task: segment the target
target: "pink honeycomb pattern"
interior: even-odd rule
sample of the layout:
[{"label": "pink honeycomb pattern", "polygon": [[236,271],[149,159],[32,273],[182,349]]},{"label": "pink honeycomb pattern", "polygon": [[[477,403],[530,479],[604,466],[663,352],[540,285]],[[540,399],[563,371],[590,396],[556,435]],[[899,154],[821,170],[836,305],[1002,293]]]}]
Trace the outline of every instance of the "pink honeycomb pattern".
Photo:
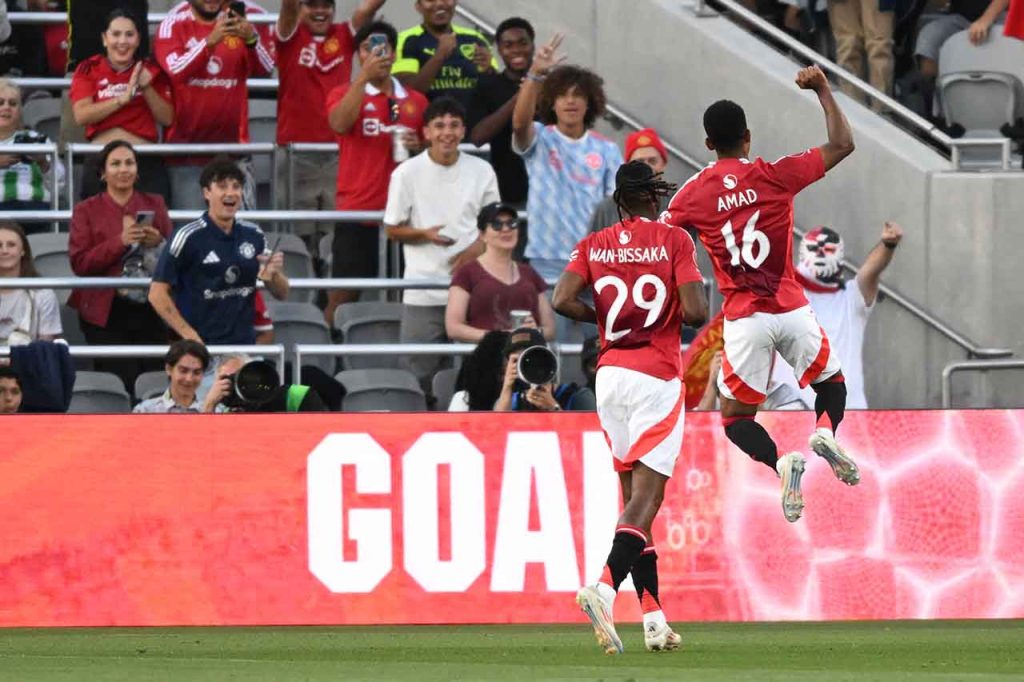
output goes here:
[{"label": "pink honeycomb pattern", "polygon": [[835,480],[827,463],[809,453],[806,444],[810,422],[806,415],[765,415],[760,418],[785,451],[799,449],[809,458],[803,486],[806,505],[803,519],[793,525],[785,522],[780,510],[778,478],[730,446],[722,450],[722,533],[733,584],[738,585],[740,617],[753,620],[925,618],[1018,618],[1024,616],[1024,413],[1009,411],[850,413],[840,429],[840,440],[861,465],[862,483],[852,489]]}]

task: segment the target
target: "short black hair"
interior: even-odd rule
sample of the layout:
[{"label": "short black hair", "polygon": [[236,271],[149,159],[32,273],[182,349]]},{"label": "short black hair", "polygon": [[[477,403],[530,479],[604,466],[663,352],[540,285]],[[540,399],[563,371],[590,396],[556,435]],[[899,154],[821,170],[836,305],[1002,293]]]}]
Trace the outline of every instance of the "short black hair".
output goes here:
[{"label": "short black hair", "polygon": [[556,67],[544,81],[537,109],[543,122],[550,125],[558,123],[554,108],[555,100],[560,96],[567,93],[574,87],[578,87],[587,101],[587,110],[584,117],[584,126],[588,129],[593,127],[598,117],[604,115],[607,101],[602,78],[590,70],[574,65]]},{"label": "short black hair", "polygon": [[356,33],[354,37],[354,41],[357,48],[372,34],[377,33],[384,34],[387,38],[392,51],[396,50],[398,39],[398,35],[397,31],[393,25],[387,22],[376,20],[363,25]]},{"label": "short black hair", "polygon": [[201,187],[206,188],[217,182],[232,179],[236,180],[244,186],[245,182],[245,176],[237,164],[229,158],[225,156],[218,156],[211,161],[204,167],[200,176],[199,183]]},{"label": "short black hair", "polygon": [[172,342],[164,359],[166,365],[174,367],[185,355],[190,355],[200,360],[203,370],[208,369],[210,361],[210,355],[204,344],[190,339],[180,339]]},{"label": "short black hair", "polygon": [[423,116],[423,125],[426,126],[434,119],[449,115],[459,118],[465,123],[466,119],[466,111],[462,104],[457,100],[448,96],[442,96],[432,101],[425,110]]},{"label": "short black hair", "polygon": [[703,123],[707,138],[714,146],[717,151],[731,151],[737,149],[743,142],[747,127],[745,112],[741,106],[730,100],[719,100],[707,108],[703,117]]},{"label": "short black hair", "polygon": [[136,32],[140,34],[140,40],[142,31],[140,19],[135,13],[123,7],[115,7],[106,17],[104,27],[104,32],[108,31],[113,21],[120,18],[124,18],[129,20],[134,24]]},{"label": "short black hair", "polygon": [[530,38],[531,42],[535,40],[535,31],[532,25],[526,20],[520,17],[512,17],[504,20],[499,24],[495,32],[495,43],[499,42],[503,33],[509,30],[516,29],[521,29],[525,31]]},{"label": "short black hair", "polygon": [[23,390],[23,387],[21,379],[17,372],[11,366],[0,366],[0,379],[13,379],[19,388]]}]

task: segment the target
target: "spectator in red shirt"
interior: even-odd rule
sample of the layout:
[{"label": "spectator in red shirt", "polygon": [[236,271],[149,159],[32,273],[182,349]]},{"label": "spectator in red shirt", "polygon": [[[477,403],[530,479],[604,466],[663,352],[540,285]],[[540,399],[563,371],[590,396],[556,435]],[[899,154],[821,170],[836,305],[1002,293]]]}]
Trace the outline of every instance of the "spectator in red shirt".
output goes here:
[{"label": "spectator in red shirt", "polygon": [[[331,89],[350,82],[355,43],[352,35],[374,16],[386,0],[363,0],[354,11],[349,22],[333,23],[335,0],[283,0],[274,36],[279,74],[277,142],[281,146],[293,143],[328,143],[335,139],[327,119],[326,100]],[[338,161],[336,153],[303,153],[295,156],[290,201],[285,207],[300,210],[328,210],[333,207]],[[320,233],[324,233],[326,224],[296,222],[293,226],[295,233],[307,239],[311,250],[316,251]],[[287,178],[280,174],[277,187],[285,188]],[[279,191],[278,196],[284,198],[285,192]]]},{"label": "spectator in red shirt", "polygon": [[[139,58],[142,31],[134,15],[119,8],[109,14],[102,36],[105,54],[94,55],[80,62],[72,77],[70,93],[75,121],[85,127],[86,139],[100,145],[115,140],[124,140],[133,144],[155,143],[159,138],[157,125],[170,126],[174,115],[169,81],[157,65]],[[166,199],[169,195],[169,181],[165,167],[159,159],[149,157],[140,161],[139,168],[143,190],[161,194]],[[103,170],[94,162],[87,164],[81,196],[86,199],[102,190],[96,179]]]},{"label": "spectator in red shirt", "polygon": [[[340,158],[337,181],[336,210],[379,211],[385,209],[391,174],[402,158],[421,147],[418,133],[423,127],[423,114],[428,102],[425,96],[404,86],[391,76],[397,33],[394,27],[384,22],[373,22],[360,28],[355,37],[362,69],[351,85],[343,85],[331,91],[327,99],[328,120],[337,137]],[[332,251],[332,276],[337,277],[378,277],[379,271],[380,233],[377,223],[346,222],[336,225]],[[332,324],[334,311],[340,304],[357,300],[359,291],[331,290],[325,312],[328,324]],[[371,42],[384,43],[371,48]]]},{"label": "spectator in red shirt", "polygon": [[[556,335],[554,314],[545,294],[547,287],[543,279],[527,264],[514,262],[513,257],[519,234],[519,222],[515,207],[509,204],[496,203],[485,206],[479,213],[477,225],[485,248],[484,253],[455,271],[449,293],[445,322],[447,335],[455,342],[479,343],[489,330],[511,330],[523,326],[540,327],[548,341]],[[529,317],[513,319],[518,311],[529,312]]]},{"label": "spectator in red shirt", "polygon": [[[154,40],[155,58],[171,80],[175,112],[174,121],[164,137],[167,143],[243,143],[249,141],[248,120],[247,78],[251,76],[268,76],[275,67],[269,38],[255,29],[246,16],[264,12],[258,5],[245,0],[246,17],[232,12],[229,0],[189,0],[173,9],[161,24]],[[204,209],[205,205],[198,178],[207,159],[175,159],[170,167],[173,204],[178,209]],[[244,203],[253,207],[254,187],[250,161],[238,163],[245,176]]]},{"label": "spectator in red shirt", "polygon": [[[69,253],[72,268],[76,275],[84,277],[119,276],[135,264],[149,262],[151,275],[159,252],[171,230],[169,215],[163,197],[135,190],[138,173],[137,155],[131,144],[123,140],[114,140],[106,145],[100,156],[105,191],[80,202],[74,207],[69,238]],[[146,289],[77,289],[73,293],[68,303],[78,310],[81,329],[90,345],[142,344],[163,344],[168,338],[164,325],[146,299]],[[118,373],[129,389],[140,372],[160,368],[160,361],[125,358],[95,360],[97,370]]]}]

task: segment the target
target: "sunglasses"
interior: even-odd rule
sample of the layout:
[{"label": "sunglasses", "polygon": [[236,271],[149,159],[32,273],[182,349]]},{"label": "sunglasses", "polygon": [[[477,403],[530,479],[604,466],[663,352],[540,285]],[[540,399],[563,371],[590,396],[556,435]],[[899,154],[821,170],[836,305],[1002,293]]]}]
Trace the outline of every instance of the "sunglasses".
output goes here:
[{"label": "sunglasses", "polygon": [[808,245],[807,250],[813,253],[822,254],[828,254],[835,253],[838,249],[837,244],[828,244],[820,245],[816,244],[814,245]]},{"label": "sunglasses", "polygon": [[504,220],[496,220],[490,223],[490,227],[496,231],[515,230],[519,229],[519,221],[516,219],[506,219]]},{"label": "sunglasses", "polygon": [[393,124],[398,122],[400,115],[399,101],[389,98],[388,97],[387,102],[389,112],[388,119],[389,123]]}]

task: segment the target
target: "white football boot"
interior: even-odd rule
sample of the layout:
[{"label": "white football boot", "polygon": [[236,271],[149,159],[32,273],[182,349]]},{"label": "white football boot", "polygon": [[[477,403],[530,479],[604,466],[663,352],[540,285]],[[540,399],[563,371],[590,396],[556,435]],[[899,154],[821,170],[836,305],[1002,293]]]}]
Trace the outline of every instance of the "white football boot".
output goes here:
[{"label": "white football boot", "polygon": [[857,465],[845,452],[828,429],[818,428],[811,436],[809,440],[809,447],[813,452],[827,461],[831,467],[837,479],[849,486],[856,486],[860,480],[860,475]]},{"label": "white football boot", "polygon": [[644,637],[647,650],[653,652],[674,650],[679,648],[681,643],[681,637],[671,629],[671,627],[666,623],[649,622],[644,629]]},{"label": "white football boot", "polygon": [[597,641],[607,655],[622,654],[623,646],[614,626],[612,614],[612,605],[606,602],[595,586],[584,586],[577,593],[576,602],[592,623]]},{"label": "white football boot", "polygon": [[804,505],[801,489],[801,480],[805,467],[805,458],[798,452],[793,451],[778,459],[776,467],[782,483],[782,505],[785,518],[791,523],[796,522],[801,517]]}]

